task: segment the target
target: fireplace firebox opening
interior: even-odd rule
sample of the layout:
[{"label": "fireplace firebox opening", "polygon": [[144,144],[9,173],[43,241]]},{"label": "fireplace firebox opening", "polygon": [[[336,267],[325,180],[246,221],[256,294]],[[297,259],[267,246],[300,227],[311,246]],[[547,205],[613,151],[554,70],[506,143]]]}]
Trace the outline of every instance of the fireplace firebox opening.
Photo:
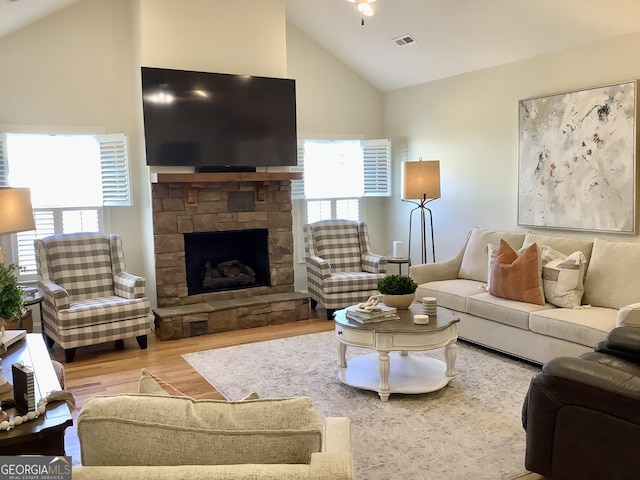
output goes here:
[{"label": "fireplace firebox opening", "polygon": [[189,233],[184,234],[186,275],[188,295],[193,295],[218,291],[233,290],[271,285],[268,249],[268,229],[250,229],[249,230]]}]

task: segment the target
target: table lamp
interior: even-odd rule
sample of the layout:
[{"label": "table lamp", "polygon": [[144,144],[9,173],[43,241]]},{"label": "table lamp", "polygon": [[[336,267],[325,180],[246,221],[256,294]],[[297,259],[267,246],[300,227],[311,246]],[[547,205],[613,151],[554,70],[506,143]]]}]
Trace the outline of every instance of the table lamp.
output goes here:
[{"label": "table lamp", "polygon": [[[36,230],[32,209],[30,189],[26,188],[22,188],[0,187],[0,235],[10,234],[25,231]],[[0,245],[0,264],[4,264],[4,253]]]},{"label": "table lamp", "polygon": [[425,205],[435,199],[440,198],[440,162],[436,160],[423,161],[421,159],[418,161],[406,162],[402,162],[402,201],[407,201],[417,205],[410,213],[408,255],[411,260],[412,219],[414,211],[419,211],[421,226],[421,258],[423,264],[427,262],[426,237],[426,217],[425,212],[429,213],[433,262],[435,263],[435,250],[432,211]]},{"label": "table lamp", "polygon": [[[24,231],[35,230],[35,224],[32,211],[30,190],[27,188],[22,188],[0,187],[0,235],[10,234]],[[2,368],[0,363],[0,394],[9,392],[12,387],[1,373]],[[4,265],[5,259],[4,253],[0,245],[0,264]],[[0,330],[0,344],[3,344],[4,332],[4,319],[3,324]],[[0,410],[0,420],[6,418],[6,413]]]}]

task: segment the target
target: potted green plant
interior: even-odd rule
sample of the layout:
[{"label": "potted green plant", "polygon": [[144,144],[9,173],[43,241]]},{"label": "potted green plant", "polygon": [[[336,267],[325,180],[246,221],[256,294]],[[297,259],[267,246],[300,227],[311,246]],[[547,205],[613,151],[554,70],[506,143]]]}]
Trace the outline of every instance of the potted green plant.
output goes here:
[{"label": "potted green plant", "polygon": [[14,264],[5,265],[0,263],[0,327],[6,323],[6,328],[17,328],[24,308],[24,297],[22,288],[18,285],[17,274],[19,267]]},{"label": "potted green plant", "polygon": [[387,275],[378,281],[377,286],[380,293],[384,295],[383,302],[385,305],[401,309],[407,309],[414,299],[417,285],[412,278],[406,275]]}]

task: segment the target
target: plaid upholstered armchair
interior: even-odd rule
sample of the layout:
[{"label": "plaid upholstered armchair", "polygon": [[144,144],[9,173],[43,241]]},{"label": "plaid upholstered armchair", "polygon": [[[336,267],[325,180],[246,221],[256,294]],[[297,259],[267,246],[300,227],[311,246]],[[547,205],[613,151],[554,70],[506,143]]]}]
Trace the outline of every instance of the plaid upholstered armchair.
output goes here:
[{"label": "plaid upholstered armchair", "polygon": [[43,293],[43,332],[50,348],[56,342],[64,349],[66,362],[73,362],[77,347],[112,341],[122,344],[123,339],[135,336],[141,349],[147,348],[147,334],[150,323],[150,301],[145,296],[145,278],[126,273],[121,239],[118,235],[99,233],[76,233],[57,235],[35,240],[36,261],[39,287]]},{"label": "plaid upholstered armchair", "polygon": [[334,311],[366,300],[370,296],[378,293],[377,281],[386,275],[387,261],[386,257],[371,252],[366,224],[354,221],[334,219],[312,223],[305,226],[305,247],[307,266],[308,289],[311,297],[311,305],[314,309],[319,303],[327,310],[327,319],[332,319]]}]

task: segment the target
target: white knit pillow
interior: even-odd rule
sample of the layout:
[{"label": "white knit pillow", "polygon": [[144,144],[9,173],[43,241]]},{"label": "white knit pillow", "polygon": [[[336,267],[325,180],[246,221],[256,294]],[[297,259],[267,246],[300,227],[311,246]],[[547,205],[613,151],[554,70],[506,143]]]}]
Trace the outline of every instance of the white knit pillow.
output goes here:
[{"label": "white knit pillow", "polygon": [[583,252],[579,251],[573,253],[567,256],[547,246],[541,247],[541,256],[543,265],[542,270],[542,281],[544,290],[545,300],[550,303],[558,307],[567,308],[574,308],[580,306],[584,292],[583,280],[586,263],[586,258]]}]

